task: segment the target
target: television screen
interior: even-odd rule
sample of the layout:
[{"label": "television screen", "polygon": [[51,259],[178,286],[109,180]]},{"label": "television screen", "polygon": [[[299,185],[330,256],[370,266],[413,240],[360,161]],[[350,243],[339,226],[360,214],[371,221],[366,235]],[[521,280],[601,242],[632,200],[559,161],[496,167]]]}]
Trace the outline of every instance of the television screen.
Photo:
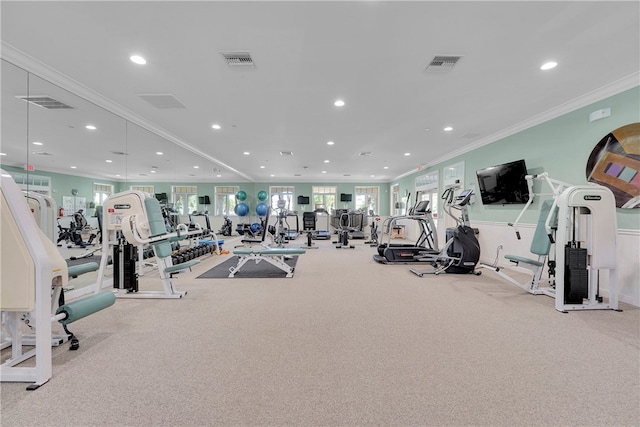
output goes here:
[{"label": "television screen", "polygon": [[155,193],[155,198],[161,203],[167,203],[168,200],[167,195],[166,193]]},{"label": "television screen", "polygon": [[525,177],[527,173],[526,165],[524,160],[519,160],[483,169],[476,171],[477,178],[481,197],[483,204],[515,204],[526,203],[529,199],[528,187]]},{"label": "television screen", "polygon": [[340,195],[340,201],[343,202],[351,202],[352,200],[352,194],[348,194],[342,193]]},{"label": "television screen", "polygon": [[310,203],[310,197],[308,196],[304,196],[300,195],[297,199],[297,203],[300,205],[309,205]]},{"label": "television screen", "polygon": [[199,204],[204,205],[209,205],[210,203],[210,199],[208,195],[204,195],[206,196],[199,196],[198,199]]}]

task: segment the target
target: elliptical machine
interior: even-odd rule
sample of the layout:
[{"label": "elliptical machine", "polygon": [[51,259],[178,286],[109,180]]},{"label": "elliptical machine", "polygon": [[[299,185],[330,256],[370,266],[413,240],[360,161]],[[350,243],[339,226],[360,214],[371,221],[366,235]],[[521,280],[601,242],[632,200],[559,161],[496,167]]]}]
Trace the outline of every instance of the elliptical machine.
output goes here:
[{"label": "elliptical machine", "polygon": [[[454,198],[454,188],[447,188],[441,198],[446,201],[444,211],[457,222],[455,228],[447,228],[446,233],[447,242],[439,253],[420,255],[416,256],[417,261],[430,263],[433,268],[428,270],[409,269],[413,273],[421,277],[427,274],[433,274],[437,275],[443,272],[454,274],[465,274],[472,273],[480,276],[480,271],[474,270],[480,258],[480,246],[474,231],[470,226],[468,211],[468,205],[474,192],[470,189],[463,190]],[[452,209],[460,210],[460,217],[453,215]]]}]

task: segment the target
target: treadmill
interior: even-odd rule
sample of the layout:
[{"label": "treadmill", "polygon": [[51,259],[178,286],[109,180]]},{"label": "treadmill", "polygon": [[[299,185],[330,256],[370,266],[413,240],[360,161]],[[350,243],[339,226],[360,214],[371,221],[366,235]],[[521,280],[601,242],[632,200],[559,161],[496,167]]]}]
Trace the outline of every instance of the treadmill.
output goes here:
[{"label": "treadmill", "polygon": [[421,255],[438,253],[438,246],[437,235],[435,227],[429,207],[429,201],[421,201],[415,207],[411,215],[407,215],[388,218],[383,226],[386,230],[391,230],[398,220],[413,220],[419,223],[421,231],[420,235],[415,243],[411,244],[401,244],[391,243],[391,233],[385,233],[389,236],[387,243],[380,243],[377,248],[378,254],[374,255],[373,259],[377,262],[384,264],[416,264],[421,262],[416,259]]}]

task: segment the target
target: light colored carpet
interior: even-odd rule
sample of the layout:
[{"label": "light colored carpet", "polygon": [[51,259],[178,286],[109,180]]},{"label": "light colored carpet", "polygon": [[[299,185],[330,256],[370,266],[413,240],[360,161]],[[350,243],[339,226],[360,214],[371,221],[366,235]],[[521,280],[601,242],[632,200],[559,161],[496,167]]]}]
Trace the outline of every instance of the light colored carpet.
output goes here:
[{"label": "light colored carpet", "polygon": [[[81,349],[71,353],[66,347],[55,349],[53,378],[37,391],[25,392],[26,384],[2,383],[1,426],[280,426],[573,425],[640,425],[640,309],[624,305],[625,312],[600,311],[557,313],[550,297],[529,295],[487,271],[480,276],[443,275],[420,278],[410,273],[407,265],[379,265],[371,259],[376,250],[354,240],[355,249],[334,249],[329,241],[318,241],[319,249],[309,251],[299,259],[293,279],[204,280],[195,278],[232,255],[208,257],[190,273],[174,278],[176,289],[189,292],[182,300],[118,300],[113,307],[69,326],[79,336]],[[145,274],[144,281],[158,280]]]}]

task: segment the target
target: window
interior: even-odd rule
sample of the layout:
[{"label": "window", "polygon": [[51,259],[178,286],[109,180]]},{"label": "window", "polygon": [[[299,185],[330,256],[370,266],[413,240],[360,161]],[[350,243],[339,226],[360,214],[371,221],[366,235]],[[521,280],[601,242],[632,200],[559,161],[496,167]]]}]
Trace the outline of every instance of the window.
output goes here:
[{"label": "window", "polygon": [[269,188],[270,198],[270,204],[272,209],[278,209],[278,200],[286,200],[285,209],[291,209],[294,205],[293,199],[294,195],[295,187],[291,186],[274,186]]},{"label": "window", "polygon": [[235,213],[236,200],[235,195],[239,190],[239,186],[220,186],[215,188],[215,207],[214,214],[220,216],[229,215],[233,216]]},{"label": "window", "polygon": [[416,177],[415,181],[416,191],[420,201],[428,200],[430,202],[429,207],[432,213],[432,217],[435,225],[437,226],[438,220],[438,211],[440,196],[438,192],[439,184],[439,176],[437,171],[435,171],[430,173]]},{"label": "window", "polygon": [[375,186],[361,187],[356,186],[354,190],[355,194],[355,209],[363,212],[368,215],[371,211],[375,215],[379,210],[378,201],[379,187]]},{"label": "window", "polygon": [[197,186],[172,186],[172,201],[174,205],[173,207],[176,212],[181,215],[185,215],[197,210],[198,203],[197,190]]},{"label": "window", "polygon": [[50,177],[36,175],[30,174],[24,174],[16,172],[10,172],[13,179],[20,188],[25,191],[29,191],[50,196],[51,192],[51,181]]},{"label": "window", "polygon": [[392,186],[391,191],[391,195],[392,211],[394,216],[397,216],[401,214],[401,210],[400,189],[400,185],[396,184]]},{"label": "window", "polygon": [[332,212],[336,207],[336,187],[332,186],[312,186],[313,208],[315,209],[325,209],[329,212]]},{"label": "window", "polygon": [[131,185],[130,188],[130,190],[132,190],[144,192],[152,195],[155,193],[153,185],[149,186],[150,185],[145,186],[139,185]]},{"label": "window", "polygon": [[100,183],[93,183],[93,201],[96,206],[100,206],[104,205],[104,201],[114,192],[113,185]]}]

